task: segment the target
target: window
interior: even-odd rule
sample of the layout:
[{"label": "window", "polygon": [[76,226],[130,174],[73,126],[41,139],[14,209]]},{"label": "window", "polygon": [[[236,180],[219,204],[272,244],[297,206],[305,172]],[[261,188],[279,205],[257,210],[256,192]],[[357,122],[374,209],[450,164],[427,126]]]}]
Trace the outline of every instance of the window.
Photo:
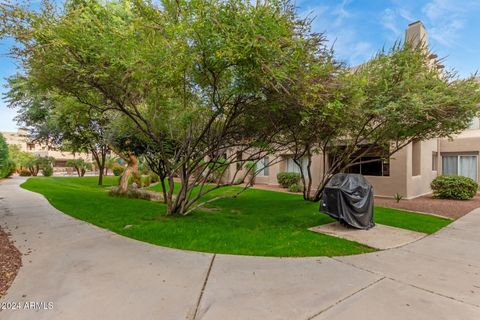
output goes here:
[{"label": "window", "polygon": [[242,159],[243,155],[242,151],[237,151],[236,154],[236,162],[237,160],[236,167],[237,171],[241,170],[243,166],[243,162]]},{"label": "window", "polygon": [[27,143],[27,150],[34,150],[35,148],[35,144],[33,143]]},{"label": "window", "polygon": [[438,169],[438,164],[437,166],[438,161],[438,157],[437,152],[432,152],[432,171],[437,171]]},{"label": "window", "polygon": [[345,173],[356,173],[369,176],[389,176],[390,166],[388,160],[383,159],[380,157],[369,156],[371,157],[361,157],[358,164],[356,164],[346,169]]},{"label": "window", "polygon": [[[350,160],[347,161],[348,164],[355,160],[355,164],[345,169],[344,173],[355,173],[370,176],[390,176],[390,166],[388,150],[383,147],[379,146],[366,145],[359,148],[358,152],[350,156]],[[329,166],[332,166],[336,161],[336,154],[333,152],[328,154]],[[338,154],[341,155],[343,149],[339,149]]]},{"label": "window", "polygon": [[302,158],[297,161],[300,162],[301,166],[301,169],[300,168],[294,160],[293,157],[290,157],[286,159],[286,172],[293,172],[298,173],[302,172],[300,170],[302,170],[305,177],[306,176],[308,175],[307,170],[308,165],[308,161],[306,158]]},{"label": "window", "polygon": [[442,175],[458,175],[465,176],[471,178],[477,182],[477,155],[449,155],[447,156],[442,156]]},{"label": "window", "polygon": [[421,175],[421,141],[412,141],[412,176],[416,176]]},{"label": "window", "polygon": [[268,176],[269,174],[269,159],[268,157],[264,157],[257,162],[257,176]]},{"label": "window", "polygon": [[471,122],[468,129],[472,130],[479,129],[480,127],[480,121],[478,117],[474,117]]}]

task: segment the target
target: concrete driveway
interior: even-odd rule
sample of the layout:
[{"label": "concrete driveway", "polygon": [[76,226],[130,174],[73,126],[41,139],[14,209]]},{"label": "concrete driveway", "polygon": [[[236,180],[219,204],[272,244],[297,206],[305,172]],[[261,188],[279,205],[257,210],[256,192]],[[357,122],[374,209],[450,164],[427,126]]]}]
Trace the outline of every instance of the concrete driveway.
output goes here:
[{"label": "concrete driveway", "polygon": [[480,209],[475,210],[436,234],[400,248],[358,256],[305,258],[270,258],[206,254],[159,247],[129,239],[72,218],[56,210],[40,195],[22,189],[18,186],[23,180],[16,178],[0,182],[0,224],[11,232],[18,248],[23,254],[23,266],[8,293],[0,302],[0,307],[9,309],[0,311],[0,319],[173,319],[217,319],[221,320],[270,319],[304,320],[311,319],[369,319],[449,319],[480,319]]}]

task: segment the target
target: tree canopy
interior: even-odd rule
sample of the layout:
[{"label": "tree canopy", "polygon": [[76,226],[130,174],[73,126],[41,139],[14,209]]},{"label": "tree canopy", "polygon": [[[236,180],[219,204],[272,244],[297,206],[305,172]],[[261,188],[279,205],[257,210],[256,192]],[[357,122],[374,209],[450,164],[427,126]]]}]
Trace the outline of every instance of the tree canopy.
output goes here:
[{"label": "tree canopy", "polygon": [[[389,51],[381,52],[366,64],[352,70],[337,61],[333,51],[326,47],[325,37],[310,30],[311,21],[299,18],[293,3],[287,0],[252,1],[232,0],[192,0],[155,2],[130,0],[69,0],[61,9],[46,1],[39,12],[21,6],[9,4],[0,5],[0,35],[14,36],[18,45],[11,52],[22,64],[25,74],[10,81],[12,105],[22,110],[21,121],[37,125],[37,133],[58,131],[63,143],[73,149],[104,150],[96,158],[103,174],[107,149],[113,149],[127,161],[133,171],[140,155],[159,176],[169,214],[186,214],[203,204],[200,200],[206,193],[226,185],[239,184],[256,169],[254,164],[269,155],[273,164],[281,153],[293,153],[297,163],[305,156],[308,160],[308,173],[302,175],[305,199],[318,200],[324,185],[334,173],[344,171],[359,161],[363,153],[380,148],[389,156],[413,140],[447,136],[465,128],[476,110],[479,99],[478,84],[471,79],[459,80],[448,73],[440,73],[431,62],[427,49],[399,43]],[[315,154],[331,155],[332,163],[326,164],[322,182],[313,187],[310,169],[312,158]]]}]

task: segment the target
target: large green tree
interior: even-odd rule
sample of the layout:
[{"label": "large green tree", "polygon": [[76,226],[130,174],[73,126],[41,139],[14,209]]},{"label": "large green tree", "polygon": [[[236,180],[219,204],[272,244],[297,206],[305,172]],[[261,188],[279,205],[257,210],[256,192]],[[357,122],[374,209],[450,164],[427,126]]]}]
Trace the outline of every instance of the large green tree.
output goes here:
[{"label": "large green tree", "polygon": [[106,159],[110,151],[106,140],[109,121],[108,112],[102,112],[88,104],[83,103],[74,97],[62,94],[61,92],[42,87],[42,83],[25,75],[16,75],[8,78],[9,90],[6,95],[6,100],[9,106],[17,110],[16,120],[23,127],[29,128],[32,139],[42,142],[50,146],[74,153],[90,153],[95,161],[99,172],[98,185],[102,185]]},{"label": "large green tree", "polygon": [[11,161],[9,155],[9,149],[5,139],[1,133],[0,135],[0,178],[3,178],[9,176],[11,172],[11,168],[12,166]]},{"label": "large green tree", "polygon": [[[296,117],[282,137],[291,143],[290,149],[298,166],[303,161],[307,162],[306,170],[301,170],[305,199],[316,201],[320,200],[325,186],[335,173],[346,172],[353,166],[363,163],[386,160],[411,142],[440,137],[448,137],[467,128],[473,117],[477,114],[480,101],[480,88],[476,78],[458,79],[453,72],[443,71],[437,68],[426,47],[406,43],[393,46],[391,50],[381,52],[368,62],[352,70],[333,63],[319,65],[330,66],[329,70],[321,67],[308,68],[303,77],[298,77],[289,99],[283,100],[290,112],[290,117]],[[317,184],[313,184],[311,170],[312,156],[323,154],[323,170],[320,180]],[[372,159],[367,158],[373,154],[380,156]]]},{"label": "large green tree", "polygon": [[[271,144],[280,129],[272,116],[276,110],[268,101],[266,92],[270,90],[287,92],[288,79],[296,72],[298,58],[304,54],[310,35],[304,23],[296,17],[293,5],[286,1],[267,1],[254,4],[248,1],[231,0],[222,2],[202,0],[184,1],[163,1],[161,6],[139,1],[68,1],[60,14],[46,5],[40,13],[21,8],[5,6],[3,11],[4,31],[15,37],[21,46],[12,52],[22,60],[28,76],[43,87],[72,97],[103,112],[107,110],[119,112],[126,116],[147,139],[149,152],[154,152],[167,180],[166,195],[168,213],[187,214],[203,195],[217,188],[240,181],[238,172],[226,177],[226,169],[236,161],[258,160],[279,146]],[[207,184],[212,173],[219,171],[227,179],[219,179],[215,185]],[[237,159],[231,149],[244,154],[245,158]],[[181,181],[179,189],[174,183],[175,177]]]}]

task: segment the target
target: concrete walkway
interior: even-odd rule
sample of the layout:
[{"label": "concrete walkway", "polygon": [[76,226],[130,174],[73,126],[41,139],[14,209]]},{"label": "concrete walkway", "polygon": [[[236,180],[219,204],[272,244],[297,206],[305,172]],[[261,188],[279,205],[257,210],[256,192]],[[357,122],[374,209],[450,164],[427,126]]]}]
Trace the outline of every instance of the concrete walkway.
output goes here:
[{"label": "concrete walkway", "polygon": [[364,230],[346,227],[339,222],[334,222],[309,228],[310,231],[324,234],[364,244],[370,247],[383,250],[388,249],[397,248],[418,240],[428,235],[427,234],[375,223],[375,227],[368,230]]},{"label": "concrete walkway", "polygon": [[[173,319],[217,319],[221,320],[270,319],[304,320],[311,319],[369,319],[436,319],[480,319],[480,209],[469,214],[436,234],[400,248],[369,254],[345,257],[293,258],[269,258],[207,254],[164,248],[128,239],[72,218],[52,208],[42,196],[19,188],[20,178],[0,182],[0,223],[11,231],[17,246],[24,253],[23,266],[8,293],[0,302],[0,307],[10,306],[14,302],[24,310],[2,310],[0,316],[1,320],[18,319]],[[25,302],[37,302],[34,308],[25,310]]]}]

